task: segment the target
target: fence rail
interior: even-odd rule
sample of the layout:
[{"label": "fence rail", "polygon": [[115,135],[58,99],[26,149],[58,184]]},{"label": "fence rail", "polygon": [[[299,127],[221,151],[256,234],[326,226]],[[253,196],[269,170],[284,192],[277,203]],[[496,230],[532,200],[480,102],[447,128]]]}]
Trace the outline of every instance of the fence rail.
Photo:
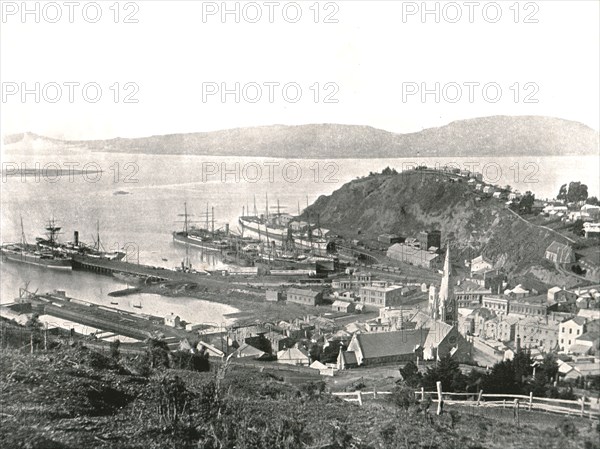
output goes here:
[{"label": "fence rail", "polygon": [[[432,397],[432,403],[437,403],[437,413],[441,414],[443,405],[452,405],[473,406],[485,408],[512,408],[517,418],[520,409],[530,411],[534,410],[587,418],[600,420],[600,404],[588,402],[584,396],[578,400],[571,400],[536,397],[532,394],[528,395],[483,393],[483,390],[476,393],[464,393],[442,392],[440,382],[437,391],[426,391],[422,390],[413,392],[423,401],[427,396]],[[375,391],[335,392],[331,394],[349,402],[356,402],[361,406],[364,400],[370,397],[376,399],[383,396],[392,394],[391,391]],[[462,397],[466,399],[458,399]]]}]

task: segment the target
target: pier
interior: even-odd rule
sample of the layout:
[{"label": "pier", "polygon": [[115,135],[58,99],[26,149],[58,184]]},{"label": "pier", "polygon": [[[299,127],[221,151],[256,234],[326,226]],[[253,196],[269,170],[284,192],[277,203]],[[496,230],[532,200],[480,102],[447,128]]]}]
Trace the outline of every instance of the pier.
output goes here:
[{"label": "pier", "polygon": [[104,334],[111,334],[127,337],[141,341],[151,338],[161,337],[174,350],[184,338],[190,337],[190,333],[185,330],[165,325],[162,317],[133,313],[68,297],[61,292],[42,295],[32,295],[20,301],[31,303],[32,309],[41,314],[70,321],[99,330]]}]

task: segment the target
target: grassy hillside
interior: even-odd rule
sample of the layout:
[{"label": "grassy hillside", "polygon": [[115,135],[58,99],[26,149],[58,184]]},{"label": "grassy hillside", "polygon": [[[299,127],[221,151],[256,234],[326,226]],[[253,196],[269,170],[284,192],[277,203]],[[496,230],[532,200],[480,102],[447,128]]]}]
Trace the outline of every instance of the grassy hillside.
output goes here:
[{"label": "grassy hillside", "polygon": [[74,145],[92,150],[152,154],[184,154],[230,156],[302,158],[375,158],[473,156],[546,156],[598,154],[598,132],[580,123],[550,117],[528,116],[493,116],[453,122],[447,125],[414,133],[398,134],[366,126],[331,124],[314,124],[295,126],[278,125],[207,132],[164,135],[134,138],[118,138],[103,140],[63,141],[46,138],[30,133],[5,136],[4,143],[7,147],[26,149],[49,145],[64,146]]},{"label": "grassy hillside", "polygon": [[420,230],[441,229],[443,241],[452,237],[456,263],[461,263],[482,253],[509,272],[517,274],[541,263],[545,250],[554,240],[565,241],[562,237],[552,231],[531,225],[505,208],[504,201],[486,197],[477,193],[464,182],[451,182],[445,175],[413,171],[389,175],[375,174],[346,184],[329,196],[322,196],[304,212],[314,217],[319,214],[321,224],[326,228],[331,229],[344,236],[365,239],[370,235],[372,239],[381,233],[396,233],[405,237],[416,236]]},{"label": "grassy hillside", "polygon": [[80,348],[59,348],[50,352],[29,354],[3,349],[0,354],[1,388],[0,405],[1,409],[0,446],[7,448],[179,448],[237,448],[241,449],[350,448],[374,449],[419,448],[598,448],[596,423],[576,419],[524,413],[519,430],[509,416],[494,416],[487,417],[465,410],[449,412],[428,418],[415,409],[404,409],[386,400],[367,402],[361,407],[338,400],[325,392],[321,383],[310,383],[294,386],[282,382],[274,376],[240,367],[204,373],[158,369],[146,376],[131,374],[124,369],[125,361],[115,365],[103,364],[101,356]]}]

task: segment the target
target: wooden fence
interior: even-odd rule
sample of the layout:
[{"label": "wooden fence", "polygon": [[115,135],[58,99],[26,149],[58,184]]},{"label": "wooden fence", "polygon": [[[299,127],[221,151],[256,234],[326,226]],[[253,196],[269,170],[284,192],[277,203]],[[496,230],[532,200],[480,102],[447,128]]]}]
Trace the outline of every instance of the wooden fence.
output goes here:
[{"label": "wooden fence", "polygon": [[[486,394],[481,391],[477,393],[458,393],[442,392],[440,383],[438,381],[438,391],[432,391],[415,391],[415,395],[421,400],[431,396],[432,402],[437,404],[437,414],[441,414],[444,406],[456,405],[465,406],[474,406],[486,408],[512,408],[517,416],[520,409],[529,411],[536,410],[572,416],[578,416],[591,419],[600,419],[600,406],[598,402],[594,404],[584,396],[577,400],[570,400],[534,397],[532,393],[528,395],[496,394]],[[331,394],[349,402],[356,402],[360,405],[368,398],[376,399],[392,393],[388,391],[358,391],[354,392],[335,392]]]}]

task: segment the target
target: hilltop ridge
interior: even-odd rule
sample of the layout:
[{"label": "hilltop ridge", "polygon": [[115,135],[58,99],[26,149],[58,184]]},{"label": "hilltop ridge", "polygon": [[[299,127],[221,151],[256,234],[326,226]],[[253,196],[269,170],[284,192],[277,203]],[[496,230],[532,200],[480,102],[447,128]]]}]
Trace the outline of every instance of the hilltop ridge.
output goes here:
[{"label": "hilltop ridge", "polygon": [[374,158],[466,156],[549,156],[598,154],[599,144],[598,132],[580,123],[556,118],[536,116],[491,116],[451,122],[444,126],[426,129],[419,132],[399,134],[367,126],[332,124],[312,124],[293,126],[278,125],[230,129],[217,131],[162,135],[134,138],[117,138],[101,140],[64,140],[48,138],[32,133],[13,134],[5,137],[4,142],[5,148],[29,149],[41,143],[58,146],[75,146],[94,151],[154,154],[165,154],[297,158]]}]

